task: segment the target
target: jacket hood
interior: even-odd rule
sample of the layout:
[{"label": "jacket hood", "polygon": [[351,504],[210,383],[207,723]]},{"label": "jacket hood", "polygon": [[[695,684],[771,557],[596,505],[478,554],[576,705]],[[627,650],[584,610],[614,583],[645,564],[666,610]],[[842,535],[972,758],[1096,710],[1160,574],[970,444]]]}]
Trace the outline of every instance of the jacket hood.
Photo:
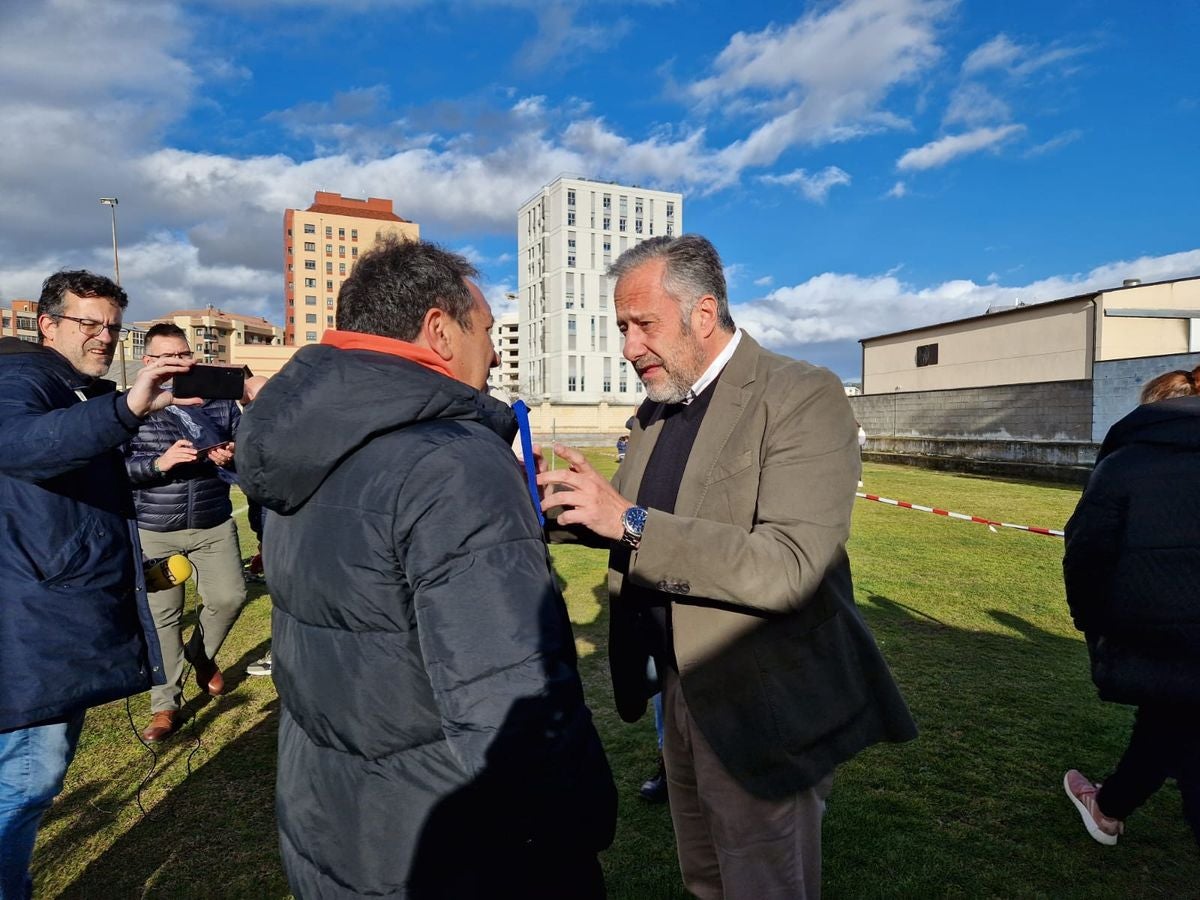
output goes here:
[{"label": "jacket hood", "polygon": [[340,462],[378,435],[431,419],[479,422],[510,444],[517,433],[516,417],[506,405],[462,383],[400,357],[373,351],[340,349],[322,344],[301,348],[279,374],[271,378],[244,414],[237,439],[237,468],[241,485],[248,495],[269,509],[287,514],[301,507]]},{"label": "jacket hood", "polygon": [[1106,435],[1097,459],[1097,463],[1120,448],[1135,444],[1165,445],[1183,448],[1200,449],[1200,397],[1194,396],[1172,399],[1141,405],[1115,424]]}]

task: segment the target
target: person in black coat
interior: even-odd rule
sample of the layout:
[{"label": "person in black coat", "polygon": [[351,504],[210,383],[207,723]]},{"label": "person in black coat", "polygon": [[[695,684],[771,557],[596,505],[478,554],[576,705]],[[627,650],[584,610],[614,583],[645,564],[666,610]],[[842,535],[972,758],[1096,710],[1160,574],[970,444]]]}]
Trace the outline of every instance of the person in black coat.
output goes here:
[{"label": "person in black coat", "polygon": [[281,704],[276,802],[281,852],[290,887],[298,898],[592,898],[605,892],[596,854],[613,840],[616,790],[579,681],[573,635],[523,473],[510,447],[518,426],[510,408],[482,392],[495,355],[488,335],[492,315],[465,259],[423,242],[386,242],[361,257],[339,295],[337,330],[327,331],[321,344],[301,348],[244,413],[236,453],[240,484],[271,513],[263,538],[272,595],[272,671]]},{"label": "person in black coat", "polygon": [[1076,510],[1067,525],[1064,573],[1067,598],[1076,627],[1086,635],[1094,681],[1103,700],[1137,706],[1134,728],[1127,748],[1114,773],[1100,785],[1073,769],[1065,773],[1064,787],[1092,837],[1102,844],[1115,844],[1127,817],[1172,776],[1180,787],[1186,819],[1200,845],[1200,475],[1200,370],[1162,374],[1142,388],[1142,405],[1112,427],[1102,446],[1095,469]]}]

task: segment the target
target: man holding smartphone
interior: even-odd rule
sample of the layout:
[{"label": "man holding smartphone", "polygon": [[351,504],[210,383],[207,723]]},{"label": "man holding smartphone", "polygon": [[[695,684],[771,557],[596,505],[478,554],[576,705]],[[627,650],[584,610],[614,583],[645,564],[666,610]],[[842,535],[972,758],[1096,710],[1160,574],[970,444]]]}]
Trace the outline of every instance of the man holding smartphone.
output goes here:
[{"label": "man holding smartphone", "polygon": [[[197,589],[203,603],[196,626],[186,646],[181,638],[185,588],[182,584],[150,595],[150,604],[164,660],[167,683],[151,690],[152,719],[141,735],[152,744],[169,738],[179,727],[185,662],[193,665],[198,689],[214,696],[224,692],[224,680],[214,658],[246,601],[240,549],[230,498],[234,437],[242,414],[233,400],[208,400],[198,407],[166,409],[148,416],[126,448],[126,467],[132,482],[141,543],[146,557],[157,558],[179,553],[188,556],[196,571]],[[192,360],[192,352],[184,331],[174,324],[162,323],[152,326],[146,334],[143,363],[148,366],[165,359]]]},{"label": "man holding smartphone", "polygon": [[191,360],[161,358],[143,368],[125,394],[103,378],[126,331],[120,324],[128,301],[125,291],[108,278],[79,270],[57,272],[45,281],[37,306],[38,343],[0,337],[0,724],[0,897],[30,897],[29,865],[41,817],[61,789],[88,708],[147,690],[153,681],[162,681],[162,666],[145,591],[130,494],[120,450],[146,416],[175,401],[162,384],[191,367]]}]

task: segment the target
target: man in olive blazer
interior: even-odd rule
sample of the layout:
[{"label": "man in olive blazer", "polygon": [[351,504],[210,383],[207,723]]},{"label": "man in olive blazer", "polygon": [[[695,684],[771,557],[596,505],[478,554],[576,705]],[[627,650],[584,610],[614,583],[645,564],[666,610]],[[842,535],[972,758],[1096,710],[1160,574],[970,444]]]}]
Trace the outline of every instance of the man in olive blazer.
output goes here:
[{"label": "man in olive blazer", "polygon": [[539,475],[540,482],[562,486],[543,505],[560,508],[558,523],[610,541],[610,659],[617,709],[626,721],[639,719],[655,686],[646,683],[647,658],[655,656],[662,677],[667,725],[664,752],[672,813],[685,886],[699,897],[800,897],[820,894],[820,822],[835,766],[874,742],[910,740],[917,731],[887,667],[855,605],[846,545],[860,467],[855,421],[839,380],[827,370],[768,352],[732,325],[719,256],[705,238],[687,235],[646,241],[627,252],[612,269],[618,280],[614,298],[625,351],[647,388],[624,460],[610,487],[574,449],[555,447],[571,468]]}]

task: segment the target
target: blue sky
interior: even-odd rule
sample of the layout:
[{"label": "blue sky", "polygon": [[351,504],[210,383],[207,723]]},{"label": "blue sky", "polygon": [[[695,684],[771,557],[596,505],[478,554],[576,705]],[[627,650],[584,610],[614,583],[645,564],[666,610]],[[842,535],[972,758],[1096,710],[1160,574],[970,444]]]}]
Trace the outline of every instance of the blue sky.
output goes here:
[{"label": "blue sky", "polygon": [[836,3],[538,2],[531,0],[216,0],[200,3],[33,0],[0,9],[0,298],[35,296],[45,275],[61,266],[111,268],[109,217],[98,196],[117,195],[123,277],[135,319],[203,303],[282,320],[281,229],[283,208],[308,206],[316,189],[395,198],[397,213],[421,223],[423,236],[466,252],[480,265],[495,306],[515,284],[515,209],[544,183],[565,173],[679,190],[685,194],[685,225],[712,238],[726,262],[735,319],[771,347],[858,377],[860,337],[982,312],[989,304],[1053,299],[1137,277],[1154,280],[1200,274],[1198,155],[1200,144],[1200,4],[1184,0],[1155,2],[936,0],[845,0]]}]

